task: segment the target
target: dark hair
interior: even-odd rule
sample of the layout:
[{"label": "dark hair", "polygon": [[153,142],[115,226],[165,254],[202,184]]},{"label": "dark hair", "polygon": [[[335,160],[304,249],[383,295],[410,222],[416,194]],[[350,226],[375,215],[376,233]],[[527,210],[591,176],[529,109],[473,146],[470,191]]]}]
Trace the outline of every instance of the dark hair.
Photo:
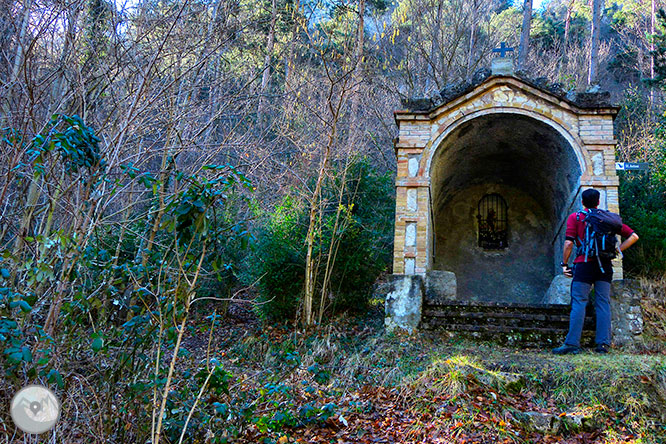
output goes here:
[{"label": "dark hair", "polygon": [[587,208],[595,208],[599,205],[600,193],[596,190],[591,188],[586,190],[582,194],[582,201],[583,205]]}]

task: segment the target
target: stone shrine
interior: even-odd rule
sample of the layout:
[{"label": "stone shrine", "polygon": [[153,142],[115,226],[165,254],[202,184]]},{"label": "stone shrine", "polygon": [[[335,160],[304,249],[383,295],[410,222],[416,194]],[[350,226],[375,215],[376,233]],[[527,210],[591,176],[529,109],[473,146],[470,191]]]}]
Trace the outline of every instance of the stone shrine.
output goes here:
[{"label": "stone shrine", "polygon": [[[619,109],[611,104],[609,93],[566,93],[557,85],[549,85],[542,79],[531,80],[514,71],[511,58],[493,58],[493,69],[478,71],[470,82],[445,88],[437,98],[404,101],[402,110],[394,112],[399,131],[395,144],[397,163],[393,277],[387,300],[387,327],[417,328],[421,319],[421,305],[455,301],[480,304],[568,304],[569,280],[561,276],[560,266],[566,217],[581,208],[580,195],[585,188],[593,187],[601,192],[600,207],[619,213],[618,192],[619,181],[615,169],[614,119]],[[621,259],[614,260],[614,279],[622,279]],[[399,314],[408,314],[404,322]]]}]

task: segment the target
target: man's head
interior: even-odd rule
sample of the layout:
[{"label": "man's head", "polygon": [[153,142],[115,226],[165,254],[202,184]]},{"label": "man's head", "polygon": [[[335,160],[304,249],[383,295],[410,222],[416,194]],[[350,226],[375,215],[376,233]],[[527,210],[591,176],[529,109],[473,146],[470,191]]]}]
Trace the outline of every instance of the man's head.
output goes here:
[{"label": "man's head", "polygon": [[582,194],[582,201],[583,205],[587,208],[595,208],[599,205],[600,193],[596,190],[591,188],[586,190]]}]

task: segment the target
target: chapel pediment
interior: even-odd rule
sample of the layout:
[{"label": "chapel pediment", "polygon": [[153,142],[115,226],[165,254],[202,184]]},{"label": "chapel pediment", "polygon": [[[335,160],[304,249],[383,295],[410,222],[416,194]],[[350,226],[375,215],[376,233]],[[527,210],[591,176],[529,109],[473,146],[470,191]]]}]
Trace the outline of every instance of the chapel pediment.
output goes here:
[{"label": "chapel pediment", "polygon": [[565,91],[559,83],[550,83],[544,78],[531,79],[520,73],[512,75],[491,75],[490,69],[479,70],[470,80],[445,86],[437,95],[426,98],[413,98],[402,100],[402,109],[395,113],[397,120],[406,115],[415,115],[426,116],[431,120],[435,120],[442,114],[464,107],[472,102],[478,107],[479,101],[484,102],[490,106],[500,106],[504,104],[508,106],[518,105],[531,101],[536,101],[555,108],[578,114],[616,114],[619,108],[612,105],[610,93],[605,91],[589,91],[583,92]]}]

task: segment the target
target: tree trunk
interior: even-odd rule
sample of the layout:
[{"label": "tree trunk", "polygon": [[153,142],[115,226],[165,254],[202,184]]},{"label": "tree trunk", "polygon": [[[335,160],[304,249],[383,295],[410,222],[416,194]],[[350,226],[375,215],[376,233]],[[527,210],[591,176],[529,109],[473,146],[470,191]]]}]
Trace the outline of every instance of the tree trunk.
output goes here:
[{"label": "tree trunk", "polygon": [[359,73],[362,71],[364,55],[364,26],[365,0],[359,0],[358,12],[359,16],[357,31],[354,66],[351,96],[351,109],[347,142],[349,148],[355,145],[358,128],[357,121],[358,123],[360,85],[362,77]]},{"label": "tree trunk", "polygon": [[531,25],[532,7],[532,0],[525,0],[524,2],[523,19],[519,50],[518,67],[520,69],[524,69],[527,60],[527,56],[529,51],[529,41]]},{"label": "tree trunk", "polygon": [[329,150],[328,146],[324,157],[310,205],[309,226],[306,238],[307,249],[306,256],[305,283],[303,311],[303,323],[306,325],[312,325],[314,320],[313,309],[315,274],[314,262],[312,257],[317,226],[317,211],[320,204],[319,199],[323,180],[328,161]]},{"label": "tree trunk", "polygon": [[300,18],[300,0],[295,0],[291,8],[291,12],[292,24],[290,34],[289,45],[285,60],[284,59],[285,81],[285,90],[287,94],[285,102],[285,115],[290,116],[292,115],[296,98],[295,92],[295,81],[296,45],[299,33],[301,16]]},{"label": "tree trunk", "polygon": [[25,53],[25,43],[24,41],[26,34],[29,21],[32,2],[29,0],[24,7],[22,24],[17,43],[17,48],[11,73],[9,80],[10,84],[14,82],[18,76],[18,72],[22,64]]},{"label": "tree trunk", "polygon": [[0,0],[0,78],[7,82],[9,72],[7,68],[11,65],[11,60],[9,56],[12,41],[12,37],[15,33],[14,30],[15,26],[12,14],[13,2],[12,0]]},{"label": "tree trunk", "polygon": [[[655,66],[655,59],[654,54],[655,48],[654,44],[655,26],[655,15],[656,13],[655,0],[651,0],[651,20],[650,24],[651,28],[650,33],[650,79],[654,80],[655,74],[654,68]],[[654,87],[651,83],[650,88],[650,114],[653,108],[654,102]]]},{"label": "tree trunk", "polygon": [[300,12],[300,2],[296,0],[292,8],[292,21],[293,19],[289,48],[285,62],[285,83],[288,90],[292,90],[292,83],[295,55],[295,43],[297,38],[299,26],[299,19],[298,15]]},{"label": "tree trunk", "polygon": [[[67,79],[66,70],[68,59],[72,54],[72,47],[74,46],[76,38],[76,25],[80,11],[79,2],[66,12],[67,20],[67,27],[63,49],[60,56],[58,69],[60,73],[53,85],[48,115],[52,115],[55,111],[61,107],[64,93],[67,89]],[[80,110],[81,114],[84,115],[83,110]]]},{"label": "tree trunk", "polygon": [[600,17],[602,4],[602,0],[593,0],[593,8],[591,44],[590,60],[588,80],[588,85],[596,84],[598,75],[598,57],[600,34]]},{"label": "tree trunk", "polygon": [[337,99],[337,103],[333,104],[333,97],[336,87],[336,82],[332,81],[329,87],[327,98],[327,106],[331,115],[332,120],[330,124],[330,128],[320,167],[316,184],[310,202],[308,231],[306,237],[306,245],[307,247],[305,269],[305,280],[303,304],[303,316],[302,320],[305,325],[309,326],[314,324],[315,320],[313,309],[314,296],[317,268],[314,263],[313,254],[315,237],[317,233],[321,228],[321,220],[317,221],[317,214],[321,209],[321,196],[323,185],[327,172],[328,165],[331,154],[337,135],[337,127],[342,106],[345,100],[345,97],[348,92],[348,76],[344,76],[346,79],[342,82],[340,94]]},{"label": "tree trunk", "polygon": [[11,103],[13,99],[14,82],[18,79],[19,70],[23,63],[26,49],[26,42],[25,42],[30,16],[30,11],[32,7],[32,0],[27,0],[23,11],[23,15],[21,27],[17,41],[17,47],[12,68],[7,81],[7,90],[2,105],[3,117],[7,120],[3,123],[0,119],[0,125],[12,127],[11,108]]},{"label": "tree trunk", "polygon": [[[82,253],[92,231],[86,228],[93,228],[97,221],[95,210],[98,200],[101,196],[91,199],[91,195],[92,185],[99,176],[94,175],[81,193],[81,200],[91,202],[88,208],[84,213],[83,208],[74,217],[72,221],[72,231],[68,233],[72,240],[73,244],[69,246],[69,250],[64,257],[57,285],[48,312],[44,321],[44,332],[49,336],[53,337],[59,319],[59,315],[63,303],[66,297],[71,291],[71,283],[70,276]],[[42,341],[38,341],[35,345],[35,354],[39,356]]]},{"label": "tree trunk", "polygon": [[558,71],[558,77],[561,76],[562,71],[568,61],[568,47],[570,27],[571,17],[574,4],[574,0],[570,0],[567,10],[566,14],[564,36],[562,47],[562,52]]},{"label": "tree trunk", "polygon": [[[326,307],[325,301],[326,297],[330,291],[330,284],[333,268],[335,265],[338,250],[342,239],[338,231],[343,234],[348,224],[348,220],[347,216],[341,221],[341,215],[343,208],[343,199],[346,189],[350,164],[351,156],[347,156],[346,163],[344,168],[341,173],[340,188],[338,192],[338,199],[335,220],[332,232],[326,264],[324,277],[323,279],[319,303],[318,322],[321,325]],[[360,181],[358,179],[354,195],[355,197]],[[354,199],[352,197],[352,205]]]},{"label": "tree trunk", "polygon": [[473,0],[472,7],[472,22],[470,28],[470,35],[468,55],[467,59],[466,72],[466,77],[469,78],[472,76],[472,60],[474,52],[475,44],[476,33],[475,32],[477,24],[478,2],[477,0]]},{"label": "tree trunk", "polygon": [[41,191],[43,179],[42,176],[36,177],[32,176],[25,205],[25,209],[21,221],[13,249],[13,255],[18,257],[24,245],[24,238],[28,235],[29,228],[39,199],[41,195]]},{"label": "tree trunk", "polygon": [[317,222],[317,214],[321,205],[320,198],[324,180],[328,164],[331,148],[334,142],[337,117],[334,117],[334,122],[324,154],[310,205],[308,231],[306,237],[307,253],[306,251],[305,281],[305,285],[303,311],[303,321],[305,325],[313,325],[315,320],[313,306],[315,287],[316,269],[313,258],[314,243],[316,234],[321,225],[321,221]]},{"label": "tree trunk", "polygon": [[267,38],[266,51],[262,76],[259,101],[257,115],[257,121],[262,128],[264,125],[264,119],[266,99],[265,95],[270,88],[270,83],[271,79],[270,72],[271,62],[275,36],[275,31],[277,16],[277,5],[276,0],[272,0],[271,9],[271,22]]}]

